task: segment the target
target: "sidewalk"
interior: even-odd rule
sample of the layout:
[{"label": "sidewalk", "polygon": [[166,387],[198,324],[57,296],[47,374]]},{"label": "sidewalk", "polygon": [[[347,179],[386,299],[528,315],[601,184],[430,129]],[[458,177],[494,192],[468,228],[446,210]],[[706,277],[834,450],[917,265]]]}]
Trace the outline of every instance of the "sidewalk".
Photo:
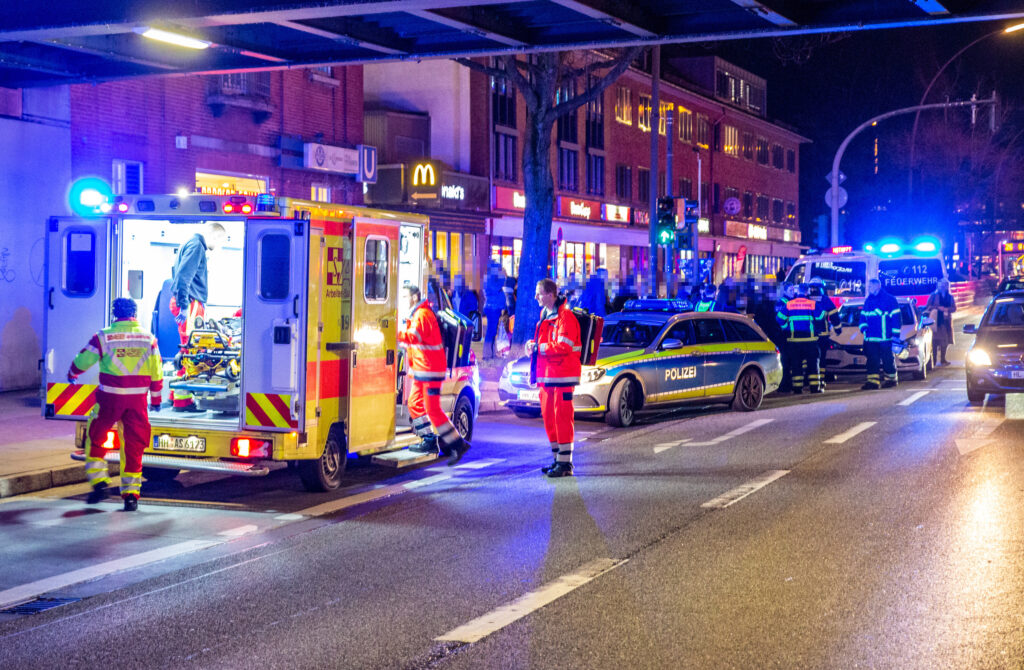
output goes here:
[{"label": "sidewalk", "polygon": [[86,481],[84,464],[72,461],[69,456],[73,448],[74,423],[67,421],[47,421],[41,417],[39,390],[0,392],[0,498]]}]

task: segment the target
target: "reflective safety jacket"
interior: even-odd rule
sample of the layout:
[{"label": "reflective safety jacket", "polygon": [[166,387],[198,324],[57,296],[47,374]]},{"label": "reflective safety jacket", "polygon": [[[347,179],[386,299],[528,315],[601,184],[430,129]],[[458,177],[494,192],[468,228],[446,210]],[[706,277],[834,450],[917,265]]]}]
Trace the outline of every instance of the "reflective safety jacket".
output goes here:
[{"label": "reflective safety jacket", "polygon": [[568,307],[565,300],[561,299],[552,310],[543,310],[535,332],[537,359],[536,377],[538,382],[550,386],[574,386],[579,384],[581,372],[581,352],[582,348],[580,328],[577,318]]},{"label": "reflective safety jacket", "polygon": [[823,313],[824,317],[818,325],[818,337],[827,337],[830,325],[833,330],[841,326],[839,311],[831,297],[826,294],[824,294],[816,299]]},{"label": "reflective safety jacket", "polygon": [[152,404],[159,404],[163,384],[162,363],[156,338],[142,329],[135,319],[121,319],[93,335],[86,346],[76,356],[69,371],[69,377],[77,377],[99,362],[99,390],[113,395],[144,395],[150,392]]},{"label": "reflective safety jacket", "polygon": [[702,299],[695,304],[694,310],[697,312],[706,312],[715,311],[715,307],[716,301],[713,299],[710,300]]},{"label": "reflective safety jacket", "polygon": [[779,310],[777,314],[777,320],[788,342],[805,342],[816,341],[820,323],[826,318],[820,304],[811,299],[804,297],[796,297],[785,303]]},{"label": "reflective safety jacket", "polygon": [[409,318],[404,322],[397,335],[398,343],[406,349],[412,378],[420,381],[442,381],[446,378],[447,362],[441,333],[436,316],[427,301],[423,300],[413,309]]},{"label": "reflective safety jacket", "polygon": [[868,296],[861,309],[859,327],[864,336],[865,341],[878,341],[899,340],[902,323],[900,307],[898,301],[890,294],[881,289],[878,294]]}]

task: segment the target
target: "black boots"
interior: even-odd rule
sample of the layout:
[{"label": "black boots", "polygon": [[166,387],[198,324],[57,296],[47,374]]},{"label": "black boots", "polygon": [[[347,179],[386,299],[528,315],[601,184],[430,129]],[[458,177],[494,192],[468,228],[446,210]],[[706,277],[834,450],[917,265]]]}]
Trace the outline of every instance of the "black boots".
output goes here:
[{"label": "black boots", "polygon": [[438,449],[436,435],[431,434],[428,436],[424,436],[420,443],[409,447],[409,451],[417,453],[437,453]]},{"label": "black boots", "polygon": [[555,478],[573,476],[573,466],[571,462],[556,462],[553,467],[546,472],[547,476],[551,478]]},{"label": "black boots", "polygon": [[103,482],[93,485],[92,490],[88,495],[86,502],[91,505],[97,504],[106,499],[108,495],[107,488],[107,484]]},{"label": "black boots", "polygon": [[133,494],[129,494],[124,497],[124,505],[123,510],[126,512],[132,512],[137,511],[138,507],[138,497]]},{"label": "black boots", "polygon": [[460,437],[457,442],[452,445],[445,455],[448,456],[447,463],[448,466],[452,466],[459,462],[472,445]]}]

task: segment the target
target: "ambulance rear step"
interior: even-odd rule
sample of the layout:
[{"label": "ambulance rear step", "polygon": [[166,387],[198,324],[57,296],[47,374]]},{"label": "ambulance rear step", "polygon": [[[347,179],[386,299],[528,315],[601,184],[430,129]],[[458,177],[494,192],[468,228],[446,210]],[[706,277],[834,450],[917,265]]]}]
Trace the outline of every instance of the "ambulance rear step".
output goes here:
[{"label": "ambulance rear step", "polygon": [[[393,451],[383,452],[372,456],[371,461],[376,464],[392,467],[398,469],[429,462],[438,459],[440,454],[432,453],[416,453],[404,448]],[[395,447],[407,447],[419,443],[419,438],[412,433],[411,429],[403,430],[399,428],[396,432]]]},{"label": "ambulance rear step", "polygon": [[[264,476],[270,472],[271,468],[262,463],[248,463],[147,454],[143,454],[142,465],[148,467],[213,472],[247,477]],[[104,460],[109,463],[119,463],[119,452],[115,451],[105,453]],[[84,450],[77,450],[70,455],[72,459],[78,461],[86,461]]]}]

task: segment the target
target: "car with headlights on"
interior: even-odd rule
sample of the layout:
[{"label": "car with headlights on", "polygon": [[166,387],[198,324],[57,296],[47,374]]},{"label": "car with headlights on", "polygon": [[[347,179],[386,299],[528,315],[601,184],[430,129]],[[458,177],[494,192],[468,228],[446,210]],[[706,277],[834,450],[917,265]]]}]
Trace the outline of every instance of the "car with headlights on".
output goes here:
[{"label": "car with headlights on", "polygon": [[[610,425],[620,427],[633,425],[639,412],[664,408],[683,403],[730,403],[735,410],[757,410],[765,394],[776,390],[783,378],[778,350],[752,320],[742,315],[722,312],[680,312],[680,301],[643,299],[628,301],[623,311],[609,315],[605,320],[602,340],[595,365],[582,367],[581,382],[575,389],[573,401],[577,415],[601,417]],[[525,356],[506,365],[499,382],[499,399],[518,415],[539,415],[539,389],[530,383],[530,358]]]},{"label": "car with headlights on", "polygon": [[[916,379],[925,379],[929,371],[934,368],[932,320],[919,312],[914,300],[910,298],[897,298],[901,314],[900,336],[906,347],[896,357],[897,372],[907,374]],[[825,360],[825,373],[831,378],[843,375],[866,375],[866,356],[864,352],[864,337],[859,328],[860,315],[865,299],[857,298],[848,301],[840,308],[839,315],[843,332],[838,335],[832,332]]]},{"label": "car with headlights on", "polygon": [[988,393],[1002,394],[1024,392],[1024,289],[998,294],[988,305],[979,324],[966,324],[963,329],[963,333],[975,335],[975,342],[966,357],[966,383],[968,400],[972,403],[981,403]]}]

